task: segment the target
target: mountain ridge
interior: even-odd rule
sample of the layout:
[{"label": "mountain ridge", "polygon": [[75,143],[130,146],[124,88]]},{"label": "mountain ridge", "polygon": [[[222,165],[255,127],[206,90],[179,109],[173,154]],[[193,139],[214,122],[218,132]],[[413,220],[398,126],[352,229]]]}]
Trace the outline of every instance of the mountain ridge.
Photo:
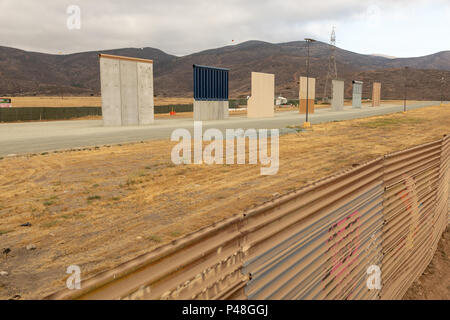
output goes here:
[{"label": "mountain ridge", "polygon": [[[96,51],[90,51],[61,55],[32,52],[14,48],[0,46],[0,95],[98,95],[100,90],[98,54],[104,53],[150,59],[154,61],[155,94],[161,96],[186,97],[192,96],[192,64],[199,64],[230,68],[230,97],[244,97],[250,94],[250,76],[252,71],[274,73],[276,77],[276,93],[291,98],[298,97],[298,77],[306,74],[306,41],[295,41],[280,43],[273,43],[256,40],[251,40],[239,44],[209,49],[182,56],[171,55],[157,48],[125,48]],[[398,99],[404,96],[404,78],[408,78],[408,87],[414,88],[410,94],[412,99],[440,99],[440,81],[442,77],[450,80],[450,51],[443,51],[422,57],[410,58],[390,58],[356,53],[336,47],[336,56],[339,78],[346,80],[346,97],[351,96],[351,80],[359,79],[366,82],[383,81],[382,95],[383,99]],[[327,69],[330,46],[322,42],[314,42],[310,48],[310,75],[317,78],[317,98],[322,96]],[[365,85],[363,95],[370,97],[370,85]],[[450,89],[446,82],[444,92]],[[411,67],[405,72],[404,67]]]}]

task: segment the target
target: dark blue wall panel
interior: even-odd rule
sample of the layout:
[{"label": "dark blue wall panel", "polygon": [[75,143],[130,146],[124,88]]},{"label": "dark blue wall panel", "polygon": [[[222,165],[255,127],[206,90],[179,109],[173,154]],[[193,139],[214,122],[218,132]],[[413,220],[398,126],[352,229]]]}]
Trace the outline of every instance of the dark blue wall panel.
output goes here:
[{"label": "dark blue wall panel", "polygon": [[209,100],[224,101],[228,100],[228,76],[229,70],[227,69],[195,65],[193,66],[194,70],[194,100]]}]

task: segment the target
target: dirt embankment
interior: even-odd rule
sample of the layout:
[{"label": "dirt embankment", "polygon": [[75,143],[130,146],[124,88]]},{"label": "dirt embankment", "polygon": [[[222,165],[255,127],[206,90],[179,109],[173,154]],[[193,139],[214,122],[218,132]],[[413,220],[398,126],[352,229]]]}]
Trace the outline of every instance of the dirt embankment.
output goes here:
[{"label": "dirt embankment", "polygon": [[423,274],[411,287],[405,295],[403,300],[450,300],[450,226],[448,226],[440,242],[436,253],[432,261]]},{"label": "dirt embankment", "polygon": [[[26,299],[43,297],[65,287],[66,268],[71,265],[80,265],[82,277],[86,278],[140,255],[181,236],[299,188],[317,179],[391,152],[438,139],[450,131],[450,106],[427,108],[385,116],[315,125],[310,131],[280,136],[280,161],[278,174],[271,176],[261,176],[260,165],[189,165],[175,166],[171,161],[172,142],[156,141],[95,149],[9,158],[0,161],[0,250],[9,249],[8,255],[0,253],[0,271],[6,271],[9,275],[0,277],[0,300],[18,295]],[[33,244],[35,249],[27,250]]]}]

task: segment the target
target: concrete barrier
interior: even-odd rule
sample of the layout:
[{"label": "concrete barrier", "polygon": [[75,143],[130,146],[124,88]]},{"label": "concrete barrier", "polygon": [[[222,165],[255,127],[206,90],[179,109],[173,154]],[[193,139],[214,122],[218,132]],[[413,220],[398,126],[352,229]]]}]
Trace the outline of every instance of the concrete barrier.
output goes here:
[{"label": "concrete barrier", "polygon": [[153,78],[153,62],[150,60],[100,54],[100,72],[101,84],[103,121],[105,126],[138,125],[146,125],[154,122]]},{"label": "concrete barrier", "polygon": [[251,96],[248,101],[247,112],[247,118],[267,118],[274,117],[274,102],[275,96],[274,92],[275,84],[275,76],[272,74],[252,72],[251,77]]},{"label": "concrete barrier", "polygon": [[344,110],[344,81],[338,80],[332,80],[332,110],[335,111],[340,111]]},{"label": "concrete barrier", "polygon": [[314,113],[315,109],[314,110],[315,98],[315,89],[316,79],[312,78],[300,77],[299,107],[299,110],[301,114],[302,114],[306,113],[307,103],[308,105],[308,113]]}]

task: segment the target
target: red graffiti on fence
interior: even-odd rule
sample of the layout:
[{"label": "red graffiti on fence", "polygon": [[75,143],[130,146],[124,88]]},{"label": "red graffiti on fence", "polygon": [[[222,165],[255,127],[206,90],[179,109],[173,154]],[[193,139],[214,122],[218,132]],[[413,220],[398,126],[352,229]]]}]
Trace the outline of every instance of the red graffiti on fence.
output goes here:
[{"label": "red graffiti on fence", "polygon": [[[326,253],[331,255],[330,259],[332,267],[331,268],[323,279],[323,289],[324,289],[334,282],[335,283],[334,288],[342,287],[347,277],[351,272],[350,267],[356,264],[359,255],[360,239],[360,215],[359,211],[355,211],[355,212],[338,221],[329,228],[328,232],[329,236],[327,240],[327,244],[329,247]],[[353,291],[356,284],[353,284],[353,286],[350,290],[349,294]]]}]

